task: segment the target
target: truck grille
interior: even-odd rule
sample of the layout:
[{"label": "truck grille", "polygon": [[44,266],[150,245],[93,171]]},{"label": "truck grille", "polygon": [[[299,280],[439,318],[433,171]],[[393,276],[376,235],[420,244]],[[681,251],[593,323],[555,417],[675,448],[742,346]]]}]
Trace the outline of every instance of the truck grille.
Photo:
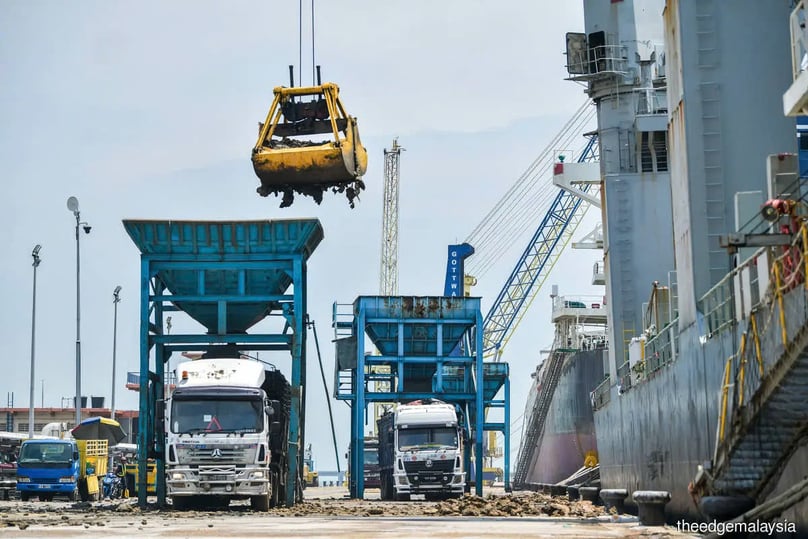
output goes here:
[{"label": "truck grille", "polygon": [[257,448],[240,448],[229,446],[208,446],[204,447],[177,448],[179,462],[189,465],[212,465],[232,463],[253,463],[256,457]]},{"label": "truck grille", "polygon": [[432,466],[428,467],[426,465],[426,461],[405,461],[404,464],[405,471],[409,474],[420,473],[449,473],[453,471],[454,467],[454,459],[449,460],[432,460]]}]

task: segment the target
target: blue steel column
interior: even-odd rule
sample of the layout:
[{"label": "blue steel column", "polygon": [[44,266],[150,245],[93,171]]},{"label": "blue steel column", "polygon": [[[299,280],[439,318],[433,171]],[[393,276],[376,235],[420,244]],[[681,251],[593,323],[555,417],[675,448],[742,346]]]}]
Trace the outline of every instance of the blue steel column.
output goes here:
[{"label": "blue steel column", "polygon": [[[150,258],[146,255],[142,255],[141,260],[140,326],[140,347],[139,402],[137,463],[139,478],[142,482],[147,477],[147,466],[149,435],[149,427],[148,416],[151,409],[148,396],[149,360],[150,349],[149,342],[149,297],[151,274]],[[147,501],[147,495],[146,488],[141,487],[138,491],[138,503],[141,508],[145,508]]]},{"label": "blue steel column", "polygon": [[504,483],[506,492],[511,492],[510,477],[510,378],[509,367],[508,365],[504,386],[505,395],[504,412]]},{"label": "blue steel column", "polygon": [[476,342],[475,351],[476,381],[475,406],[476,410],[475,425],[475,491],[478,496],[482,496],[483,462],[483,442],[484,434],[483,430],[484,420],[484,408],[483,403],[484,391],[482,347],[483,337],[482,313],[478,310],[476,314],[476,328],[475,332]]},{"label": "blue steel column", "polygon": [[[158,342],[155,346],[155,361],[156,375],[155,394],[156,400],[153,404],[155,420],[153,424],[154,432],[156,475],[165,478],[165,440],[164,421],[157,421],[163,415],[158,408],[165,406],[165,373],[166,349],[164,344]],[[162,335],[164,330],[163,317],[163,301],[154,301],[154,327],[157,332]],[[158,481],[156,485],[156,492],[158,500],[158,506],[164,507],[166,503],[165,481]],[[139,491],[147,491],[147,482],[148,478],[146,473],[139,473]],[[155,278],[155,295],[163,295],[166,286],[160,281]]]},{"label": "blue steel column", "polygon": [[302,325],[306,313],[297,309],[303,309],[301,303],[302,285],[300,272],[299,261],[295,259],[293,266],[294,305],[292,306],[294,323],[292,342],[292,370],[291,393],[291,414],[288,445],[289,451],[287,466],[288,470],[286,489],[286,504],[289,508],[294,505],[298,478],[298,461],[300,450],[301,387],[302,371],[301,348],[301,334],[297,328]]},{"label": "blue steel column", "polygon": [[359,302],[359,311],[357,319],[357,358],[356,375],[357,383],[355,389],[356,397],[353,410],[355,425],[355,429],[352,433],[351,450],[350,454],[351,462],[351,481],[355,486],[357,498],[364,499],[364,434],[365,398],[365,350],[364,341],[367,317],[363,302]]},{"label": "blue steel column", "polygon": [[[299,276],[300,295],[295,297],[296,309],[301,309],[295,317],[296,326],[295,332],[298,337],[301,362],[301,373],[300,377],[301,387],[300,422],[300,444],[298,450],[298,470],[303,471],[303,460],[306,443],[306,410],[307,388],[307,332],[306,328],[307,312],[307,286],[306,263],[302,256],[296,256],[294,263],[295,274]],[[297,292],[297,283],[295,289]]]},{"label": "blue steel column", "polygon": [[[355,399],[349,400],[351,426],[349,443],[348,464],[348,474],[347,478],[350,498],[357,498],[356,486],[353,480],[354,471],[354,453],[353,448],[356,429],[361,427],[357,425],[357,420],[355,410],[356,404]],[[351,374],[352,391],[355,397],[356,388],[360,382],[358,370],[354,368]]]}]

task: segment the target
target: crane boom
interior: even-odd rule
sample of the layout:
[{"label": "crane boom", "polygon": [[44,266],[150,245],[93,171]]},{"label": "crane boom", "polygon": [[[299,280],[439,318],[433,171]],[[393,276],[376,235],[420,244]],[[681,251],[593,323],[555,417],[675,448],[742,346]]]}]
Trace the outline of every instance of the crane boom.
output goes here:
[{"label": "crane boom", "polygon": [[[488,357],[495,354],[497,359],[541,287],[583,217],[582,199],[565,190],[560,189],[558,193],[485,318],[483,325],[483,354]],[[586,162],[595,158],[597,135],[591,135],[577,162]],[[584,192],[589,192],[592,186],[587,183],[580,188]]]}]

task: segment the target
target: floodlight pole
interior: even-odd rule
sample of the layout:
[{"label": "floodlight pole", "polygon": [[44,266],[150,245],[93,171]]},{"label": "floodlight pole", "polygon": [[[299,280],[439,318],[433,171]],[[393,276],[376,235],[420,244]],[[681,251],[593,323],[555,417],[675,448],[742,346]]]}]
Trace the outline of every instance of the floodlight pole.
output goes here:
[{"label": "floodlight pole", "polygon": [[111,419],[115,419],[115,414],[116,410],[115,405],[116,367],[117,330],[117,316],[118,304],[121,300],[120,296],[121,286],[117,286],[113,292],[114,314],[113,344],[112,365],[112,377],[111,400]]},{"label": "floodlight pole", "polygon": [[28,437],[33,439],[34,433],[34,414],[35,366],[35,332],[36,310],[36,285],[37,269],[41,262],[39,254],[42,245],[37,244],[32,251],[33,263],[33,288],[32,311],[31,351],[30,376],[30,383],[28,429]]},{"label": "floodlight pole", "polygon": [[81,350],[80,327],[80,228],[83,224],[85,233],[89,234],[91,227],[85,222],[81,222],[80,217],[79,204],[77,198],[70,196],[67,202],[67,207],[74,215],[76,219],[75,235],[76,239],[76,353],[76,394],[75,399],[76,421],[76,425],[81,424]]}]

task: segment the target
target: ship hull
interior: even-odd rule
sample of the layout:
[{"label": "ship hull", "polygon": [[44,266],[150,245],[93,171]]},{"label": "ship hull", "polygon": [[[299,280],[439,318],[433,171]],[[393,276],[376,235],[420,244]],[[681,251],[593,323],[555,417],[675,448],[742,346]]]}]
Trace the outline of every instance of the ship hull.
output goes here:
[{"label": "ship hull", "polygon": [[583,466],[587,453],[597,451],[594,420],[591,403],[590,392],[600,383],[604,376],[604,349],[568,353],[545,422],[543,435],[534,451],[533,458],[526,477],[527,483],[557,483],[567,478]]}]

